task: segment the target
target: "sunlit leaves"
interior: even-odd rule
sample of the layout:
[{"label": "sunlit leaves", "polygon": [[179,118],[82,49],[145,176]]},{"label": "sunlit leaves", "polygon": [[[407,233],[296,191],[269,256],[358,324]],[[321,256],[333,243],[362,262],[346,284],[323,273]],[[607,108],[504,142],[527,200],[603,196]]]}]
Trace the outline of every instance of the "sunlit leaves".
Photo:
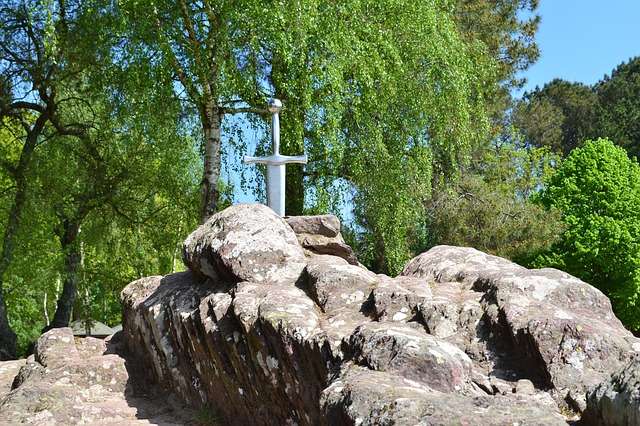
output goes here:
[{"label": "sunlit leaves", "polygon": [[601,139],[587,142],[583,146],[572,151],[549,181],[539,200],[546,206],[559,209],[562,213],[562,219],[567,227],[560,240],[547,255],[538,258],[537,264],[558,267],[581,278],[605,292],[612,300],[615,312],[629,328],[636,330],[640,329],[640,306],[637,301],[640,290],[640,167],[636,161],[629,159],[625,151],[608,140]]}]

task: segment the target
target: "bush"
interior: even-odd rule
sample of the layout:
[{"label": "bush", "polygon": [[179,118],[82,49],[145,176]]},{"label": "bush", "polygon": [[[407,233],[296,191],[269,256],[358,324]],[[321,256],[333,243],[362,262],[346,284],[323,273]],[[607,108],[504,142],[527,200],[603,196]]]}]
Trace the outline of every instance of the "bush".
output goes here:
[{"label": "bush", "polygon": [[640,330],[640,308],[638,301],[640,281],[640,167],[635,159],[630,159],[624,150],[605,139],[586,142],[583,147],[573,150],[547,182],[546,188],[540,195],[539,200],[546,208],[556,208],[562,212],[562,220],[566,226],[561,238],[550,251],[536,260],[536,266],[552,266],[566,271],[594,285],[610,297],[616,313],[626,326],[635,331]]}]

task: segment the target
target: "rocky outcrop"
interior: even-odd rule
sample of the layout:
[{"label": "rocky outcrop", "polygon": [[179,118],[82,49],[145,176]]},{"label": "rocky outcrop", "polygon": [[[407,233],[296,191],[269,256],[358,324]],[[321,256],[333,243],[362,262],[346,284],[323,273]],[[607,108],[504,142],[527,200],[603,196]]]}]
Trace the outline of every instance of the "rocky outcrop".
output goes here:
[{"label": "rocky outcrop", "polygon": [[391,425],[509,425],[520,424],[543,425],[567,425],[554,402],[544,394],[536,395],[522,395],[514,394],[490,396],[486,394],[467,396],[456,393],[435,391],[429,387],[408,381],[396,375],[351,365],[347,365],[345,372],[336,380],[334,380],[322,394],[323,422],[332,425]]},{"label": "rocky outcrop", "polygon": [[225,424],[516,424],[565,424],[571,409],[577,417],[585,405],[585,393],[621,367],[639,348],[638,342],[612,314],[610,303],[599,291],[569,275],[553,270],[528,270],[503,259],[465,248],[439,246],[412,260],[398,278],[377,275],[338,256],[308,252],[301,257],[300,234],[337,231],[330,220],[306,218],[292,227],[265,207],[240,204],[215,215],[188,238],[183,252],[189,272],[138,279],[122,291],[125,345],[158,384],[176,390],[191,406],[216,406]]},{"label": "rocky outcrop", "polygon": [[[0,397],[0,424],[6,425],[21,424],[50,425],[95,424],[155,424],[174,425],[191,424],[196,417],[193,411],[180,407],[172,408],[172,404],[162,397],[149,395],[148,391],[130,375],[124,358],[114,352],[117,348],[117,342],[105,341],[89,337],[75,340],[71,328],[60,328],[51,330],[41,336],[37,342],[34,355],[21,362],[22,366],[12,380],[12,389]],[[0,362],[0,371],[4,368],[14,361]]]},{"label": "rocky outcrop", "polygon": [[[524,377],[531,379],[538,388],[551,391],[557,399],[566,401],[579,411],[585,408],[585,391],[606,379],[629,359],[630,355],[640,349],[640,342],[626,330],[612,312],[610,301],[599,290],[563,272],[552,269],[529,270],[498,257],[488,255],[470,248],[439,246],[413,259],[405,268],[403,275],[428,279],[436,283],[434,294],[438,296],[444,282],[443,305],[435,306],[429,303],[421,305],[418,310],[428,330],[447,330],[441,336],[474,354],[481,367],[488,368],[498,377],[514,379]],[[456,298],[448,287],[455,287]]]}]

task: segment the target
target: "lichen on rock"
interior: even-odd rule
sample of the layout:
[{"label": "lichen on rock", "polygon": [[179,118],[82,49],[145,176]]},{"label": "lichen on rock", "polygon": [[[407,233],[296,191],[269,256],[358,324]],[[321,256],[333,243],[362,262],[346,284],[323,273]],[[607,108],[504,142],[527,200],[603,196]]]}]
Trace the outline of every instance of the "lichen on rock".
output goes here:
[{"label": "lichen on rock", "polygon": [[216,280],[264,282],[295,281],[300,275],[305,266],[304,254],[291,227],[280,217],[267,207],[259,204],[238,204],[214,215],[184,240],[183,257],[186,265],[196,274]]}]

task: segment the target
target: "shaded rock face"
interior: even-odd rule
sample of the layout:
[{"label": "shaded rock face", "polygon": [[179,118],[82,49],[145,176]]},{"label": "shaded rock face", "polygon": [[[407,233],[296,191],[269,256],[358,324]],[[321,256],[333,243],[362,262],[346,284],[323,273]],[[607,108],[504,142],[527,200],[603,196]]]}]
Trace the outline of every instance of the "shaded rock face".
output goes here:
[{"label": "shaded rock face", "polygon": [[587,396],[587,408],[582,419],[584,424],[610,426],[635,425],[640,424],[640,359],[636,358],[626,364],[611,377],[590,391]]},{"label": "shaded rock face", "polygon": [[[638,342],[612,314],[609,302],[599,291],[570,276],[554,270],[530,270],[472,249],[440,246],[411,260],[400,277],[379,276],[338,256],[308,252],[300,258],[302,248],[290,225],[276,220],[270,210],[237,205],[214,216],[185,242],[185,261],[192,271],[137,280],[123,290],[125,344],[157,383],[177,391],[191,406],[215,406],[225,424],[363,424],[567,424],[565,414],[572,408],[578,413],[585,407],[585,392],[608,377],[639,349]],[[338,233],[330,220],[305,218],[292,226],[299,233]],[[256,224],[274,225],[276,230],[259,230]],[[292,266],[281,260],[290,252]],[[258,259],[248,268],[243,249],[248,259]]]},{"label": "shaded rock face", "polygon": [[[0,424],[70,425],[75,424],[162,424],[169,425],[188,424],[194,417],[190,410],[173,411],[167,401],[162,399],[145,397],[138,391],[125,365],[125,359],[112,351],[117,347],[117,343],[89,337],[76,340],[70,327],[51,330],[41,336],[36,344],[35,353],[25,360],[21,360],[20,371],[13,370],[11,388],[5,388],[0,395]],[[4,370],[12,361],[0,362],[0,371]]]}]

